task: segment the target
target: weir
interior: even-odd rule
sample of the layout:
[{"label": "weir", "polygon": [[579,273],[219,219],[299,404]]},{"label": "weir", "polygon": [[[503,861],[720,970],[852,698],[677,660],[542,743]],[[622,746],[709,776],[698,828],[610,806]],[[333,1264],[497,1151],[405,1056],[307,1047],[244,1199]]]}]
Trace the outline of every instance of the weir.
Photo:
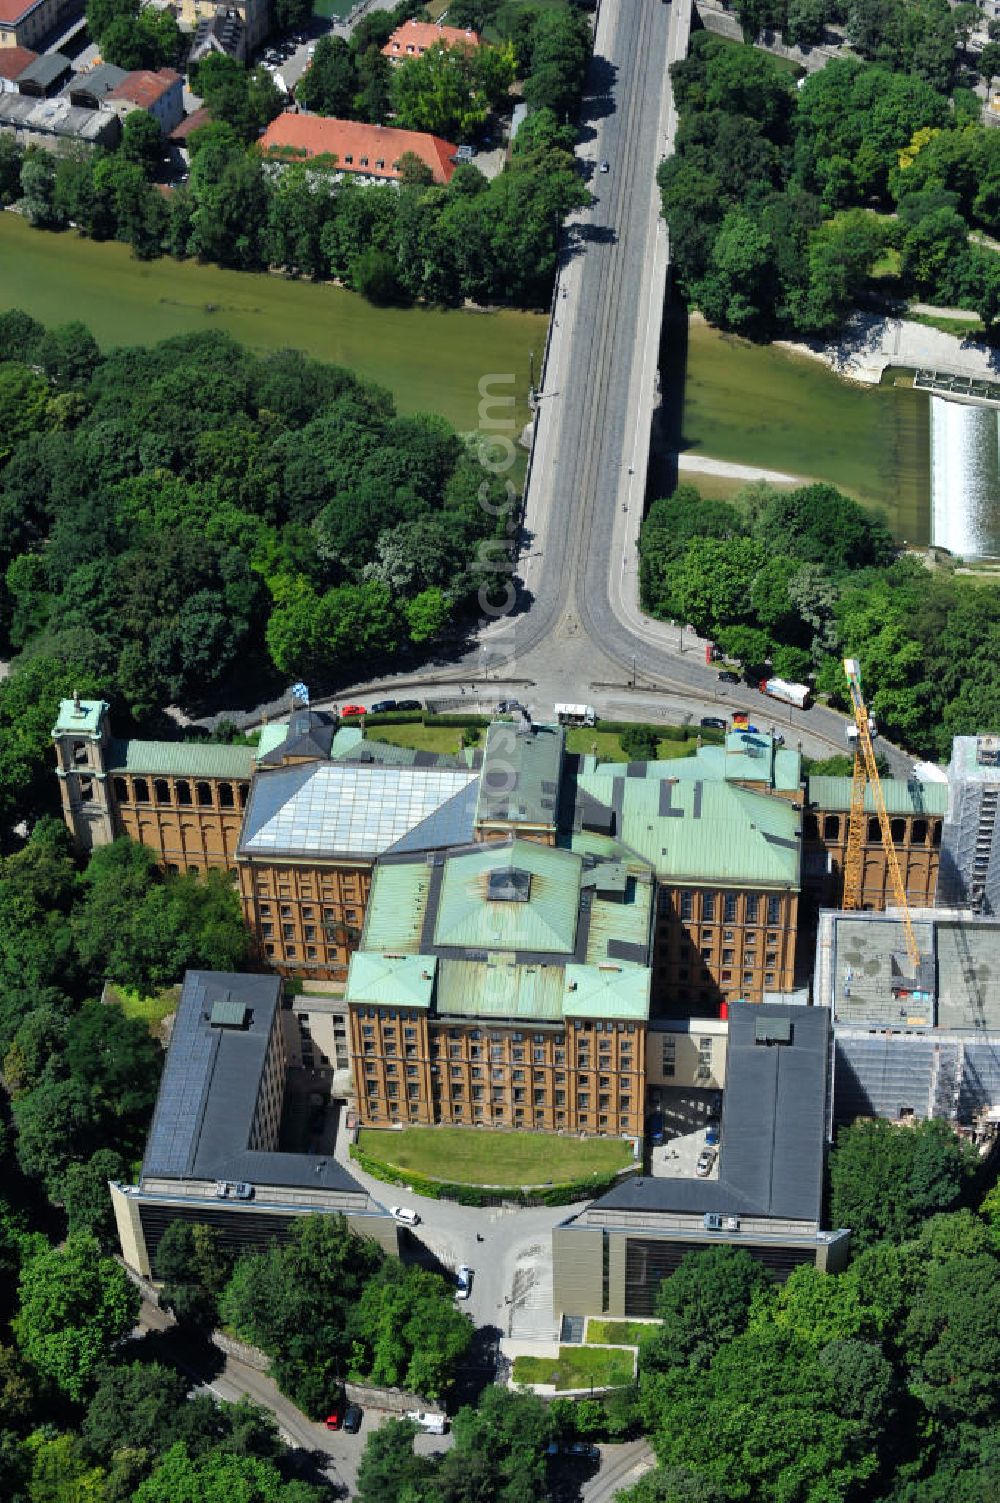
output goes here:
[{"label": "weir", "polygon": [[966,557],[1000,557],[1000,411],[993,408],[953,401],[934,395],[930,396],[931,459],[931,537],[934,544]]}]

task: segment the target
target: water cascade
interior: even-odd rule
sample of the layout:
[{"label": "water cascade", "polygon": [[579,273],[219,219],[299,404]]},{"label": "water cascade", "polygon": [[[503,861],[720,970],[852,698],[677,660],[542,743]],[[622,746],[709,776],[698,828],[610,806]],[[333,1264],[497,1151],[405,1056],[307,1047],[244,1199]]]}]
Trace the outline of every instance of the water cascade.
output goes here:
[{"label": "water cascade", "polygon": [[1000,556],[1000,410],[964,404],[934,396],[930,397],[932,542],[964,557]]}]

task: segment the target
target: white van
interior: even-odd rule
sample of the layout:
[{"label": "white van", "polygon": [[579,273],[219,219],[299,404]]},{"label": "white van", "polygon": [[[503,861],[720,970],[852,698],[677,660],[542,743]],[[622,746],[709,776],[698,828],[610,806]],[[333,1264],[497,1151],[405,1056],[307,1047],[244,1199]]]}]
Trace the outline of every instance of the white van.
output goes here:
[{"label": "white van", "polygon": [[447,1427],[447,1420],[443,1414],[422,1412],[418,1410],[406,1412],[404,1418],[413,1421],[424,1433],[444,1434]]},{"label": "white van", "polygon": [[554,707],[557,720],[560,725],[594,727],[596,720],[596,712],[593,706],[580,704],[556,704]]}]

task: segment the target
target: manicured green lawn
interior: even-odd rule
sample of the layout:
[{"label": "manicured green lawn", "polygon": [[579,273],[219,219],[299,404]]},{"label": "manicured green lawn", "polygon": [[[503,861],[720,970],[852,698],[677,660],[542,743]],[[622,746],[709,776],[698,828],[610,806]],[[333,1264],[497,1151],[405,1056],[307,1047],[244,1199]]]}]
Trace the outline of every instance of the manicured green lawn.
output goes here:
[{"label": "manicured green lawn", "polygon": [[[623,762],[629,760],[621,747],[619,736],[616,732],[600,731],[585,727],[572,727],[567,730],[566,745],[569,752],[579,754],[595,754],[603,761]],[[658,760],[692,756],[697,752],[696,740],[683,741],[664,737],[658,740]]]},{"label": "manicured green lawn", "polygon": [[[526,423],[529,353],[544,348],[546,321],[544,315],[515,311],[484,313],[450,310],[376,308],[348,290],[265,274],[251,274],[165,258],[150,262],[137,261],[123,243],[90,241],[72,232],[56,233],[32,229],[19,215],[0,211],[0,310],[19,308],[48,325],[82,318],[102,347],[150,343],[193,330],[220,329],[257,351],[294,347],[310,355],[343,366],[390,389],[401,412],[435,411],[462,432],[474,431],[479,426],[480,380],[491,376],[496,394],[515,394],[512,436]],[[499,384],[513,376],[513,386]]]},{"label": "manicured green lawn", "polygon": [[[463,728],[448,726],[426,726],[418,723],[393,725],[373,725],[365,731],[367,740],[379,740],[393,745],[441,753],[457,754],[462,748]],[[480,732],[472,727],[478,739]]]},{"label": "manicured green lawn", "polygon": [[127,1017],[144,1021],[152,1034],[157,1037],[164,1019],[176,1010],[178,999],[178,987],[167,987],[152,996],[145,996],[135,989],[118,986],[108,988],[108,995],[117,1002]]},{"label": "manicured green lawn", "polygon": [[345,17],[353,7],[355,0],[314,0],[313,9],[313,14],[329,19]]},{"label": "manicured green lawn", "polygon": [[960,316],[954,317],[916,313],[908,311],[906,317],[908,321],[946,333],[959,336],[984,333],[984,326],[981,319],[971,313],[965,317]]},{"label": "manicured green lawn", "polygon": [[358,1141],[361,1151],[404,1171],[408,1170],[455,1183],[530,1186],[567,1182],[611,1173],[632,1163],[631,1145],[617,1140],[563,1138],[541,1133],[479,1131],[475,1129],[443,1127],[439,1128],[409,1128],[398,1131],[363,1128]]},{"label": "manicured green lawn", "polygon": [[607,1320],[592,1318],[587,1322],[586,1337],[587,1343],[616,1345],[617,1344],[637,1346],[657,1328],[654,1324],[644,1322]]},{"label": "manicured green lawn", "polygon": [[513,1377],[515,1383],[554,1383],[557,1390],[585,1389],[592,1384],[596,1387],[613,1387],[626,1386],[634,1380],[635,1361],[633,1352],[582,1346],[561,1346],[558,1358],[544,1358],[521,1355],[514,1358]]}]

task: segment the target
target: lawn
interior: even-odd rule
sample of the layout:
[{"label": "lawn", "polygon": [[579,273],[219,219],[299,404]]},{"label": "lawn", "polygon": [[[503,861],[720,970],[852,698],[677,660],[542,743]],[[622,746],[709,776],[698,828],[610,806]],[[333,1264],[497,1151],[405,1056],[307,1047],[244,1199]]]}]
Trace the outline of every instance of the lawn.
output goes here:
[{"label": "lawn", "polygon": [[621,1321],[590,1318],[587,1323],[586,1338],[588,1343],[599,1344],[637,1346],[656,1329],[656,1323],[633,1321]]},{"label": "lawn", "polygon": [[343,19],[352,10],[356,0],[314,0],[313,9],[313,14],[328,19]]},{"label": "lawn", "polygon": [[[621,747],[618,733],[598,730],[585,727],[572,727],[567,730],[566,747],[569,752],[580,754],[594,754],[602,761],[626,762],[628,758]],[[663,760],[696,755],[697,747],[696,740],[677,740],[667,737],[663,737],[658,740],[657,758]]]},{"label": "lawn", "polygon": [[126,244],[88,240],[70,231],[58,233],[33,229],[17,214],[0,212],[0,310],[15,307],[49,325],[83,318],[103,350],[121,344],[147,344],[195,330],[218,329],[259,352],[292,347],[347,368],[390,389],[402,413],[435,411],[464,433],[479,427],[480,379],[513,376],[516,401],[512,432],[528,419],[529,352],[544,347],[546,320],[543,315],[511,310],[489,313],[421,308],[377,308],[354,293],[328,285],[163,258],[149,262],[135,260]]},{"label": "lawn", "polygon": [[[397,725],[366,725],[365,735],[367,740],[379,740],[393,745],[438,753],[457,754],[462,748],[463,728],[451,726],[427,726],[420,723],[405,723]],[[482,733],[475,728],[471,728],[478,738]]]},{"label": "lawn", "polygon": [[363,1128],[359,1141],[361,1151],[397,1168],[456,1183],[514,1186],[533,1186],[582,1180],[591,1175],[608,1175],[633,1163],[631,1145],[620,1140],[563,1138],[541,1133],[480,1131],[475,1129],[443,1127],[439,1128],[409,1128],[398,1131]]},{"label": "lawn", "polygon": [[153,1037],[160,1037],[162,1024],[167,1017],[176,1010],[179,996],[179,987],[166,987],[151,996],[145,996],[137,989],[108,985],[107,997],[118,1004],[127,1017],[144,1021]]},{"label": "lawn", "polygon": [[972,313],[967,316],[930,315],[908,311],[906,315],[907,321],[960,337],[969,334],[981,334],[986,331],[982,320]]},{"label": "lawn", "polygon": [[622,1387],[632,1383],[635,1375],[635,1356],[631,1351],[606,1349],[583,1346],[561,1346],[558,1358],[544,1358],[521,1355],[515,1358],[512,1377],[515,1383],[534,1384],[553,1384],[557,1390],[585,1389],[590,1386],[599,1387]]}]

